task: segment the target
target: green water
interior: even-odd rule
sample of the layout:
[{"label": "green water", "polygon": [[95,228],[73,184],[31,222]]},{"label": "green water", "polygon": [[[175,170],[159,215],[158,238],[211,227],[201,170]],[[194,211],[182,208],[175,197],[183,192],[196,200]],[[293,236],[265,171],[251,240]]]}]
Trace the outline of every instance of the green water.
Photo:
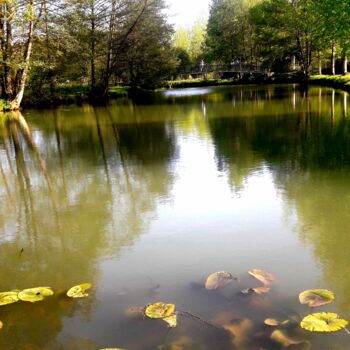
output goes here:
[{"label": "green water", "polygon": [[[0,123],[0,262],[0,291],[50,285],[57,294],[35,304],[20,302],[0,308],[0,320],[5,324],[0,333],[0,349],[32,350],[53,349],[94,349],[118,347],[129,350],[138,349],[200,349],[279,350],[281,345],[270,340],[272,329],[262,325],[265,318],[299,320],[314,310],[299,304],[298,296],[301,291],[312,288],[328,288],[336,293],[335,302],[316,311],[336,311],[350,321],[350,112],[347,93],[315,87],[306,92],[293,85],[260,87],[256,86],[179,90],[165,92],[139,101],[119,100],[108,107],[65,107],[49,111],[29,111],[24,114],[31,130],[31,138],[25,138],[21,127],[15,122]],[[179,317],[177,328],[169,330],[162,320],[147,320],[129,315],[128,308],[143,306],[156,301],[175,303],[178,309],[190,312],[216,325],[219,329],[189,318]],[[310,341],[312,350],[349,349],[350,337],[343,331],[327,335],[310,333],[293,324],[285,329],[291,338]],[[267,269],[277,277],[268,295],[242,296],[239,290],[260,285],[246,273],[251,268]],[[206,291],[202,284],[211,272],[227,270],[240,279],[220,291]],[[89,298],[72,300],[65,297],[64,292],[72,286],[84,282],[93,283]],[[238,324],[235,339],[219,327]],[[292,349],[305,349],[297,344]]]}]

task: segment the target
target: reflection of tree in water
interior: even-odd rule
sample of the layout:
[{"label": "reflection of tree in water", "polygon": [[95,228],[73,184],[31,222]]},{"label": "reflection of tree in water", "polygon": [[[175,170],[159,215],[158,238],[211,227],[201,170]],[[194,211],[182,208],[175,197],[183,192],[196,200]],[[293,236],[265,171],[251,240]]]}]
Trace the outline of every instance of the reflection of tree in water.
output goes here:
[{"label": "reflection of tree in water", "polygon": [[[268,105],[257,103],[254,113],[247,117],[235,116],[231,118],[210,118],[210,127],[216,149],[218,168],[227,172],[232,181],[233,186],[240,188],[249,174],[265,165],[272,167],[286,168],[290,171],[301,169],[305,170],[346,166],[350,165],[350,145],[349,141],[350,129],[350,124],[343,116],[342,112],[344,100],[340,99],[333,104],[328,95],[319,97],[320,101],[311,94],[312,98],[305,96],[299,96],[295,112],[291,113],[293,106],[291,101],[276,102],[272,99]],[[331,110],[335,111],[336,119],[331,117]],[[319,105],[322,101],[321,110]]]},{"label": "reflection of tree in water", "polygon": [[[62,117],[59,111],[55,111],[49,120],[45,117],[40,131],[34,126],[32,134],[27,134],[16,120],[10,120],[0,127],[0,139],[1,180],[4,184],[0,193],[2,205],[0,211],[1,282],[1,290],[7,290],[44,285],[52,286],[56,290],[64,290],[77,283],[86,282],[96,283],[98,272],[95,267],[99,258],[108,255],[117,255],[123,247],[132,245],[135,240],[146,228],[152,214],[156,209],[157,199],[167,197],[172,180],[169,164],[176,153],[171,127],[162,125],[140,125],[133,131],[134,125],[119,127],[105,110],[88,109],[80,118],[72,116]],[[92,306],[88,298],[80,305],[55,295],[50,301],[33,305],[17,304],[2,308],[1,318],[5,325],[0,342],[0,348],[21,348],[24,344],[32,349],[55,349],[55,339],[62,326],[63,318],[75,315],[78,309],[88,318]]]},{"label": "reflection of tree in water", "polygon": [[315,254],[322,264],[327,286],[337,292],[339,302],[343,309],[349,310],[348,296],[350,292],[350,282],[348,274],[350,242],[349,238],[350,226],[349,216],[350,200],[349,174],[350,168],[350,120],[345,118],[348,114],[347,105],[348,94],[335,95],[332,90],[326,91],[315,89],[310,92],[309,96],[299,96],[296,107],[296,117],[290,115],[291,106],[287,102],[282,110],[275,109],[271,100],[271,116],[265,116],[266,110],[250,117],[210,119],[210,127],[216,149],[218,168],[227,173],[235,189],[240,189],[245,180],[254,172],[264,166],[269,168],[275,179],[276,184],[283,192],[288,201],[296,210],[301,226],[300,232],[304,241],[313,245]]}]

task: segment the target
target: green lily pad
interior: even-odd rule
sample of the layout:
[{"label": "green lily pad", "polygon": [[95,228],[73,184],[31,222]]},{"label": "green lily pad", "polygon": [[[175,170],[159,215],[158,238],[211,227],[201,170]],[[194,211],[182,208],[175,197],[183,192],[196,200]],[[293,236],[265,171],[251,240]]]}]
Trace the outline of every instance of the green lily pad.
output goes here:
[{"label": "green lily pad", "polygon": [[233,278],[232,274],[228,272],[222,271],[220,272],[216,272],[208,276],[208,277],[205,284],[205,288],[208,290],[215,290],[226,286],[232,282]]},{"label": "green lily pad", "polygon": [[18,295],[19,291],[18,290],[14,290],[16,291],[4,292],[0,293],[0,306],[11,304],[19,301]]},{"label": "green lily pad", "polygon": [[301,304],[306,304],[310,307],[315,307],[325,305],[331,303],[335,298],[335,297],[334,293],[328,290],[324,289],[316,289],[312,290],[307,290],[301,293],[300,292],[299,299]]},{"label": "green lily pad", "polygon": [[339,318],[339,316],[335,313],[317,313],[306,316],[301,322],[300,325],[302,328],[312,332],[335,332],[345,328],[348,324],[348,321]]},{"label": "green lily pad", "polygon": [[80,298],[87,297],[89,294],[85,292],[92,287],[92,285],[88,283],[84,284],[77,285],[68,290],[67,295],[68,297],[73,298]]},{"label": "green lily pad", "polygon": [[18,293],[18,297],[20,300],[33,303],[38,301],[42,301],[45,297],[50,296],[54,294],[50,287],[35,287],[37,288],[32,288],[23,290]]}]

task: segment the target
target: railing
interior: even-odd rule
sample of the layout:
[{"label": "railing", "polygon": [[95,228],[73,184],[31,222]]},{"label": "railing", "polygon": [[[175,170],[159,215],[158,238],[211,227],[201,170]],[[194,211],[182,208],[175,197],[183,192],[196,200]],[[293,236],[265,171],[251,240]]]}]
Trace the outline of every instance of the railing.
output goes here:
[{"label": "railing", "polygon": [[191,74],[195,75],[195,74],[218,73],[230,73],[228,72],[237,73],[268,73],[270,69],[263,67],[259,64],[249,64],[245,63],[239,64],[203,64],[180,66],[177,69],[177,74]]}]

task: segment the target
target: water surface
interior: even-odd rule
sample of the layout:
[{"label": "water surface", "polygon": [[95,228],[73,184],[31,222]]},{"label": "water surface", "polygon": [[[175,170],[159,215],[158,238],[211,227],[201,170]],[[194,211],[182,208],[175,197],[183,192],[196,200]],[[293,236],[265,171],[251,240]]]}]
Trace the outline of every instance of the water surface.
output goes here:
[{"label": "water surface", "polygon": [[[117,347],[133,350],[162,349],[280,349],[280,345],[268,339],[272,331],[262,324],[267,317],[301,319],[311,311],[298,303],[298,294],[307,288],[327,288],[336,292],[336,303],[317,310],[337,312],[350,320],[350,239],[350,123],[347,93],[315,87],[306,92],[293,85],[260,87],[252,86],[168,91],[145,101],[119,100],[108,107],[74,106],[48,111],[29,111],[25,113],[33,139],[25,138],[20,126],[11,121],[0,125],[1,196],[0,217],[1,291],[39,286],[51,286],[57,294],[37,304],[18,303],[1,308],[0,319],[5,323],[0,335],[0,349],[93,349]],[[177,329],[168,330],[164,322],[130,316],[127,309],[157,301],[175,303],[178,309],[188,311],[216,325],[236,325],[242,336],[233,338],[228,333],[192,319],[180,318]],[[314,335],[291,325],[286,331],[294,338],[310,340],[313,349],[349,349],[349,336],[344,332],[327,335]],[[269,294],[262,296],[242,296],[239,290],[260,285],[246,273],[250,268],[261,268],[275,273],[277,280]],[[240,279],[219,292],[207,292],[202,286],[208,274],[224,270],[229,271]],[[89,298],[74,301],[64,297],[65,290],[84,281],[94,284]]]}]

